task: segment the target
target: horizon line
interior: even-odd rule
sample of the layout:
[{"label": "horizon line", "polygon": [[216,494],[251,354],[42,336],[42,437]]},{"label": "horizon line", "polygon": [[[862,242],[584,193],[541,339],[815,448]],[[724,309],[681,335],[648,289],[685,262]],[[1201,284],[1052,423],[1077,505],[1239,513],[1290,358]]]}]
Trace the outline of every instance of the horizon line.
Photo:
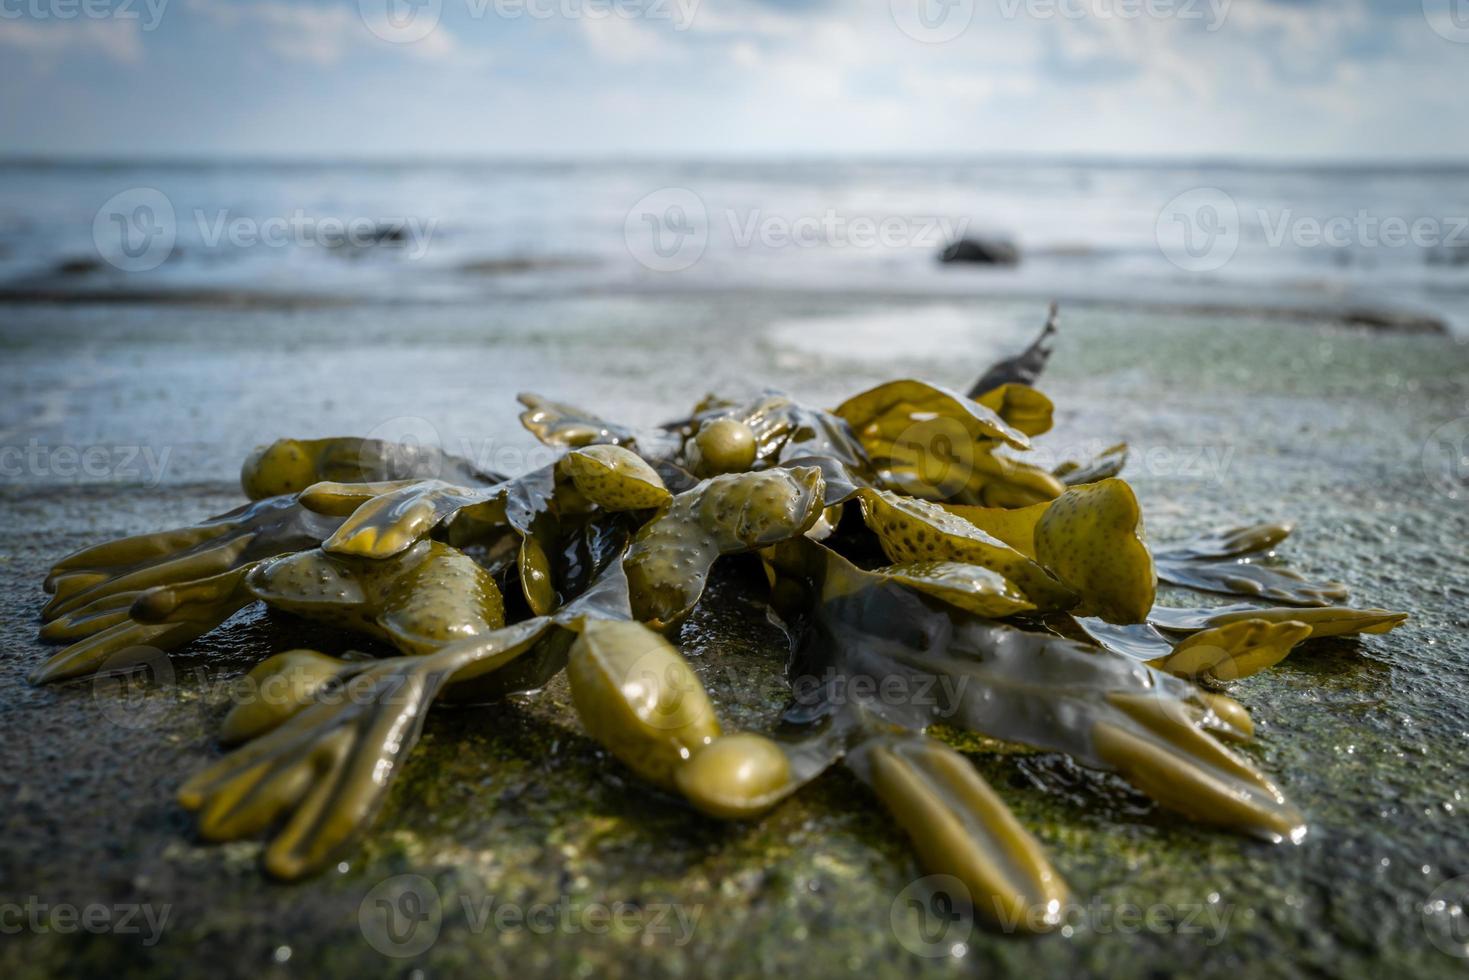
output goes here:
[{"label": "horizon line", "polygon": [[1030,163],[1057,165],[1188,167],[1263,169],[1269,168],[1345,170],[1450,170],[1469,169],[1469,156],[1366,156],[1331,158],[1315,156],[1186,154],[1037,153],[1011,151],[982,153],[934,153],[923,155],[892,153],[759,153],[713,154],[543,153],[399,154],[151,153],[147,154],[46,152],[0,153],[0,168],[78,167],[337,166],[384,167],[492,165],[683,164],[801,165],[823,163],[938,164],[1003,164]]}]

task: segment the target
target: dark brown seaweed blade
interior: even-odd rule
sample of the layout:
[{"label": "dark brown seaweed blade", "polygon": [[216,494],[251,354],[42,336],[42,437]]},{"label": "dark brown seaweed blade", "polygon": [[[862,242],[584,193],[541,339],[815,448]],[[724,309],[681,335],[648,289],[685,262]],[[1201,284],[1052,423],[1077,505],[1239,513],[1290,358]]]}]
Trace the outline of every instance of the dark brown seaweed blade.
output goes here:
[{"label": "dark brown seaweed blade", "polygon": [[1058,305],[1052,302],[1047,319],[1038,337],[1020,354],[1000,361],[989,368],[971,387],[967,393],[968,397],[975,398],[1004,384],[1011,383],[1033,385],[1042,373],[1051,355],[1053,342],[1057,333]]},{"label": "dark brown seaweed blade", "polygon": [[1241,557],[1270,550],[1288,536],[1292,529],[1289,524],[1269,523],[1258,523],[1253,525],[1219,528],[1180,542],[1162,544],[1153,548],[1154,557],[1178,560],[1219,559]]},{"label": "dark brown seaweed blade", "polygon": [[1105,649],[1142,662],[1147,662],[1172,653],[1175,643],[1165,637],[1149,623],[1122,625],[1114,625],[1094,617],[1075,617],[1075,621],[1087,635]]},{"label": "dark brown seaweed blade", "polygon": [[1256,564],[1238,559],[1211,559],[1183,560],[1162,557],[1155,553],[1155,566],[1159,582],[1201,591],[1269,600],[1289,605],[1326,606],[1346,599],[1350,593],[1345,585],[1335,582],[1312,582],[1292,570]]},{"label": "dark brown seaweed blade", "polygon": [[967,614],[853,566],[834,552],[813,542],[795,540],[768,553],[776,573],[806,579],[793,598],[818,594],[821,601],[799,620],[800,639],[793,660],[793,687],[824,677],[832,690],[813,700],[810,720],[850,718],[854,708],[884,724],[918,732],[939,721],[995,738],[1066,753],[1085,766],[1119,772],[1161,804],[1196,819],[1275,841],[1298,840],[1305,833],[1302,817],[1250,763],[1228,751],[1205,731],[1219,720],[1195,686],[1129,659],[1050,634],[1029,632]]}]

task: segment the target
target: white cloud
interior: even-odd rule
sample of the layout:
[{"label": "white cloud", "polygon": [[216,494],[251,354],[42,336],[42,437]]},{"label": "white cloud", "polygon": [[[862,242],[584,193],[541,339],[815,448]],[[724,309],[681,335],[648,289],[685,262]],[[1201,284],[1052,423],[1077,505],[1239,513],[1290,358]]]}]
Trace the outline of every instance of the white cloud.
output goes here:
[{"label": "white cloud", "polygon": [[265,33],[265,46],[283,59],[326,67],[334,66],[353,54],[386,52],[456,67],[484,64],[485,58],[464,51],[450,31],[441,23],[415,43],[395,44],[386,42],[369,30],[356,3],[328,4],[274,0],[246,3],[231,3],[226,0],[187,0],[188,8],[220,26],[236,29],[252,25]]},{"label": "white cloud", "polygon": [[[191,32],[142,36],[127,24],[0,22],[0,58],[40,73],[94,63],[137,64],[146,45],[196,44],[220,64],[220,80],[194,77],[186,88],[238,99],[231,73],[260,71],[260,55],[306,67],[324,83],[350,81],[362,70],[411,71],[419,107],[394,114],[382,111],[383,92],[345,84],[304,85],[289,105],[233,106],[236,116],[254,120],[260,141],[312,118],[370,130],[388,146],[409,143],[449,151],[720,153],[1055,153],[1314,156],[1469,152],[1469,135],[1447,121],[1458,117],[1466,48],[1443,41],[1419,14],[1386,16],[1362,0],[1310,4],[1232,0],[1222,25],[1164,17],[1100,16],[1121,0],[1073,0],[1096,8],[1083,16],[1037,16],[1036,5],[975,2],[973,23],[948,44],[925,44],[898,29],[888,0],[835,0],[823,5],[780,6],[748,0],[666,0],[664,17],[554,16],[534,24],[466,20],[465,10],[487,10],[489,0],[443,0],[444,22],[416,44],[389,44],[367,28],[355,0],[174,0]],[[465,66],[503,65],[492,87],[465,84]],[[141,74],[162,85],[178,81],[178,68],[155,57]],[[587,61],[601,67],[592,93],[586,87]],[[336,138],[324,123],[312,130],[318,143]],[[540,9],[577,7],[545,0]],[[1189,9],[1217,10],[1201,0]]]},{"label": "white cloud", "polygon": [[81,19],[68,21],[24,22],[13,20],[0,20],[0,47],[17,48],[47,59],[76,50],[98,52],[118,64],[135,65],[142,62],[144,53],[137,21],[115,19]]},{"label": "white cloud", "polygon": [[683,48],[667,35],[674,33],[672,23],[665,20],[647,22],[623,16],[584,16],[577,19],[581,34],[592,51],[604,62],[620,65],[644,64],[657,61],[677,60],[684,55]]}]

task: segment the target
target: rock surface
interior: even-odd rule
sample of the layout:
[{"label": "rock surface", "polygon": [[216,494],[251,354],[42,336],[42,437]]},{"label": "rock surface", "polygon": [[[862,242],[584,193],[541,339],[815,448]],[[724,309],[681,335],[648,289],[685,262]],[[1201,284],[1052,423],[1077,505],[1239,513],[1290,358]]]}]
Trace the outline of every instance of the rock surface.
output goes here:
[{"label": "rock surface", "polygon": [[[276,436],[374,432],[392,439],[429,426],[448,448],[480,455],[494,469],[534,463],[530,440],[515,429],[513,392],[528,386],[640,423],[669,417],[713,387],[771,383],[830,403],[872,381],[910,374],[963,388],[982,365],[1027,343],[1045,313],[1041,304],[945,303],[965,321],[950,338],[933,309],[907,302],[694,298],[622,298],[379,313],[9,308],[0,326],[8,398],[0,410],[4,445],[42,453],[7,457],[0,493],[0,736],[6,748],[0,775],[0,902],[26,909],[144,904],[169,916],[155,945],[144,934],[26,929],[0,942],[0,976],[338,977],[431,975],[653,977],[751,976],[988,977],[1070,975],[1460,977],[1465,964],[1436,945],[1435,888],[1469,871],[1463,750],[1469,726],[1467,500],[1451,497],[1444,452],[1469,430],[1469,351],[1447,340],[1235,318],[1063,310],[1062,335],[1043,383],[1066,409],[1042,444],[1064,458],[1126,438],[1150,533],[1160,539],[1239,519],[1296,521],[1286,552],[1301,571],[1343,579],[1363,601],[1413,611],[1411,623],[1387,636],[1317,645],[1232,688],[1260,728],[1251,754],[1311,819],[1303,845],[1271,848],[1163,814],[1117,781],[1048,755],[1001,753],[973,738],[960,742],[1065,874],[1077,901],[1070,932],[1030,941],[944,918],[929,923],[941,947],[914,947],[919,923],[908,886],[921,876],[907,845],[866,791],[842,773],[826,777],[754,825],[719,825],[646,790],[578,730],[563,682],[517,705],[439,710],[375,829],[332,873],[293,887],[270,884],[258,874],[259,844],[204,845],[172,798],[179,782],[220,753],[212,738],[230,702],[229,681],[288,644],[337,651],[361,643],[249,612],[170,663],[171,682],[126,689],[111,680],[35,690],[23,677],[47,652],[34,638],[44,570],[58,555],[105,538],[179,524],[235,505],[234,472],[249,446]],[[749,564],[729,563],[679,640],[732,728],[766,724],[784,700],[782,637],[761,615],[759,578]],[[110,476],[88,482],[62,473],[60,446],[143,447],[166,462],[155,480],[140,453],[129,476],[117,451]],[[384,908],[429,913],[405,945],[384,934]],[[912,325],[900,338],[865,324],[878,313]],[[625,915],[609,932],[601,909]]]}]

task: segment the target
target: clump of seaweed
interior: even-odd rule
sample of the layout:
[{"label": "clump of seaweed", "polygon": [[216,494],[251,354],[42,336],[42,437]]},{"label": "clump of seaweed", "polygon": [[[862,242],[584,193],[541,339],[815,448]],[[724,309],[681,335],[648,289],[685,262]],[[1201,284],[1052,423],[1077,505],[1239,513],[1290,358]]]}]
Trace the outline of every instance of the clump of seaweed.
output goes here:
[{"label": "clump of seaweed", "polygon": [[[1049,471],[1026,459],[1032,440],[1052,428],[1052,402],[1035,387],[1056,336],[1053,312],[1039,339],[1022,354],[993,366],[967,395],[912,379],[884,383],[826,411],[771,391],[745,403],[709,397],[682,420],[648,431],[612,423],[578,408],[523,394],[523,424],[560,455],[546,467],[507,479],[440,452],[364,439],[281,440],[252,454],[241,474],[249,504],[197,525],[108,542],[61,559],[49,574],[42,638],[69,644],[34,673],[39,684],[126,666],[130,651],[178,649],[252,602],[389,643],[401,657],[339,659],[306,649],[276,653],[250,671],[253,692],[225,717],[220,741],[234,750],[186,782],[178,794],[209,841],[271,835],[263,860],[269,874],[291,880],[320,871],[370,825],[438,698],[479,704],[534,690],[565,669],[582,727],[632,773],[705,814],[724,820],[755,819],[838,763],[868,784],[908,835],[924,867],[960,878],[986,917],[1042,930],[1058,922],[1066,886],[1042,849],[965,757],[926,732],[934,722],[1068,756],[1086,766],[1117,773],[1163,806],[1192,819],[1277,843],[1299,841],[1307,823],[1262,771],[1227,745],[1254,736],[1248,713],[1220,685],[1266,668],[1315,637],[1387,632],[1406,614],[1341,606],[1347,590],[1262,562],[1290,531],[1282,525],[1244,525],[1150,548],[1136,495],[1121,478],[1126,446]],[[771,732],[729,732],[668,634],[701,601],[711,569],[722,557],[753,555],[767,572],[770,608],[792,638],[788,677],[840,678],[843,693],[900,679],[939,693],[933,700],[836,697],[836,684],[795,696]],[[1158,583],[1251,600],[1211,609],[1157,605]]]}]

